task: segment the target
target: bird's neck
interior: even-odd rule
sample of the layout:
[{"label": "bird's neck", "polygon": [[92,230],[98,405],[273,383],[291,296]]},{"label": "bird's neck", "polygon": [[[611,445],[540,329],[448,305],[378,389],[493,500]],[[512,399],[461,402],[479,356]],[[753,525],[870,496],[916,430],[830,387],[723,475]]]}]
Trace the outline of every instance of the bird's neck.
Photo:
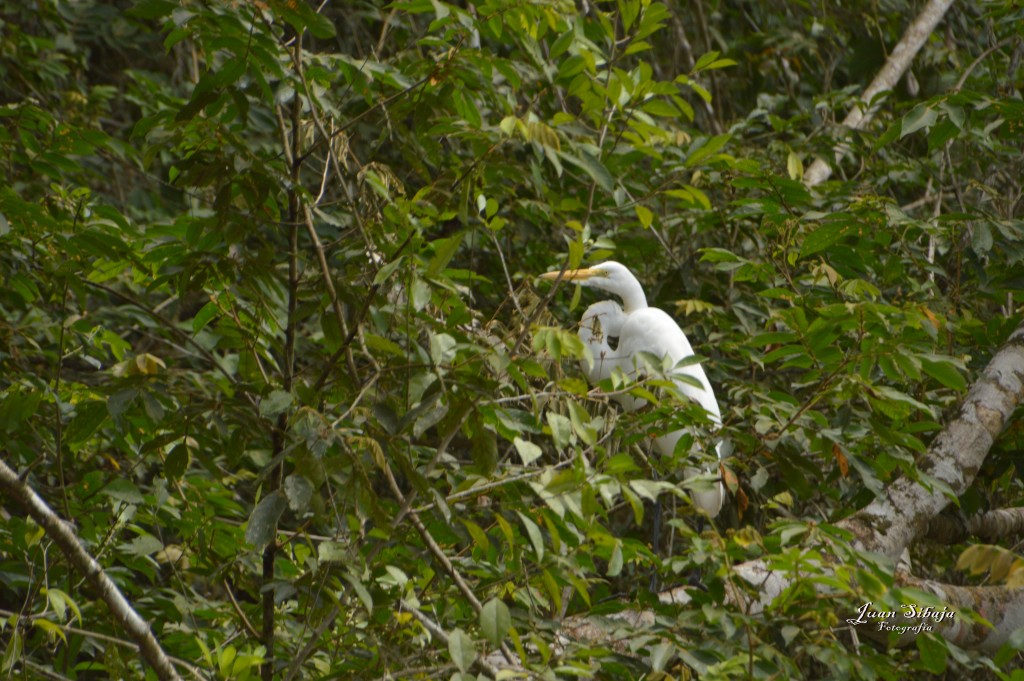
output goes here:
[{"label": "bird's neck", "polygon": [[635,285],[624,291],[621,294],[623,305],[623,310],[626,314],[648,307],[645,294],[638,282]]}]

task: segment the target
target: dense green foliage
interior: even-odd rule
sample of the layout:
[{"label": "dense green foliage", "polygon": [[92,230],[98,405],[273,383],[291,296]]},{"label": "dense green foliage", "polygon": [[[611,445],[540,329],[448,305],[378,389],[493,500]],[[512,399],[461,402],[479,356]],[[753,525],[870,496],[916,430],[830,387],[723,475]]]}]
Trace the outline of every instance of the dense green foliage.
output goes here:
[{"label": "dense green foliage", "polygon": [[[327,678],[470,678],[499,643],[545,678],[635,678],[648,671],[678,678],[894,678],[997,666],[928,635],[904,651],[857,641],[839,624],[864,600],[899,602],[890,567],[851,554],[832,522],[863,506],[897,476],[922,476],[915,463],[979,367],[1014,326],[1023,295],[1021,11],[1012,1],[955,7],[918,57],[912,82],[891,95],[867,131],[853,135],[832,125],[876,71],[918,8],[903,1],[823,7],[791,3],[592,1],[542,0],[366,0],[331,4],[142,0],[136,3],[7,2],[0,5],[0,135],[0,424],[3,457],[53,506],[146,618],[169,653],[215,678]],[[724,514],[700,533],[674,461],[647,458],[648,436],[701,418],[668,395],[655,407],[624,415],[603,396],[583,381],[574,322],[593,294],[536,284],[539,272],[607,259],[621,260],[645,283],[650,301],[676,315],[702,356],[723,407],[730,497]],[[144,673],[123,632],[24,512],[0,498],[0,632],[4,678],[131,678]],[[766,614],[752,618],[724,604],[732,564],[760,556],[799,579]],[[1014,456],[1020,429],[1010,429],[959,506],[965,512],[1020,503],[1024,492]],[[555,636],[562,614],[605,615],[639,604],[658,612],[653,624],[633,627],[609,618],[607,640],[565,642]],[[839,141],[852,151],[829,183],[810,191],[800,182],[804,167]],[[657,605],[647,583],[680,584],[696,569],[706,587],[685,607]],[[920,572],[954,580],[949,550],[914,556]],[[666,501],[667,540],[650,549],[650,500]],[[819,576],[832,556],[850,568],[834,577]],[[655,399],[656,377],[631,389]]]}]

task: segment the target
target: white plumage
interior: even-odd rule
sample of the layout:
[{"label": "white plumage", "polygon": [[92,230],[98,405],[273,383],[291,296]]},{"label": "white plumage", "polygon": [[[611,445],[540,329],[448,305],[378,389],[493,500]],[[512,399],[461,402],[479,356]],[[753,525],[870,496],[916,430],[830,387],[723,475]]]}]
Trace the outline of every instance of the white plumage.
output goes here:
[{"label": "white plumage", "polygon": [[[671,317],[662,310],[648,306],[642,286],[632,273],[620,263],[610,261],[585,269],[567,270],[561,275],[564,279],[612,293],[622,300],[622,306],[612,300],[599,301],[586,309],[580,323],[579,336],[593,354],[593,364],[581,363],[589,381],[594,386],[618,369],[634,379],[644,370],[637,353],[646,352],[659,359],[667,358],[673,367],[671,374],[681,379],[674,381],[680,392],[701,405],[707,413],[709,419],[716,427],[721,425],[721,413],[711,385],[699,362],[678,367],[679,362],[695,354],[685,334]],[[690,491],[694,504],[713,518],[722,508],[725,494],[724,485],[720,482],[710,490]],[[656,438],[653,445],[661,456],[671,456],[679,440],[690,429],[679,429]],[[644,407],[645,400],[626,394],[615,396],[616,401],[628,412]],[[560,272],[549,272],[540,277],[549,280],[557,279]],[[612,337],[618,337],[618,345],[613,349],[607,340]],[[722,458],[722,444],[720,440],[716,445],[717,458]],[[697,474],[697,469],[687,468],[684,472],[688,477]],[[702,387],[682,379],[685,375]]]}]

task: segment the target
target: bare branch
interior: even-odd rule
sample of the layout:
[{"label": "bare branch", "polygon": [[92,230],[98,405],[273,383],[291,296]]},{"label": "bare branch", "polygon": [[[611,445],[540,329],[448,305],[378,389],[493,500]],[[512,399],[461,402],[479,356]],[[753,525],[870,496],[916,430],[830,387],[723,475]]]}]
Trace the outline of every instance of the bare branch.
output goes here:
[{"label": "bare branch", "polygon": [[1016,508],[997,509],[968,518],[951,515],[938,515],[930,521],[925,537],[930,540],[941,543],[950,544],[961,542],[972,536],[988,541],[1009,537],[1024,535],[1024,508]]},{"label": "bare branch", "polygon": [[[882,68],[860,98],[858,104],[848,114],[842,123],[844,127],[854,130],[862,129],[870,122],[878,109],[878,104],[873,102],[874,98],[884,91],[893,89],[907,70],[920,49],[952,4],[953,0],[931,0],[906,31]],[[832,167],[825,161],[818,157],[804,174],[804,181],[807,186],[812,187],[828,179],[832,173]],[[846,154],[846,150],[841,144],[835,150],[837,163]]]},{"label": "bare branch", "polygon": [[[934,594],[951,610],[955,608],[971,610],[979,614],[992,624],[991,628],[957,615],[938,621],[935,632],[962,648],[982,651],[990,654],[994,653],[1009,640],[1011,634],[1024,625],[1024,589],[1001,586],[960,586],[908,577],[898,580],[900,587],[909,587]],[[898,641],[899,645],[908,645],[914,642],[914,634],[906,631]],[[860,633],[869,633],[869,628],[857,628]],[[881,631],[884,639],[888,632]],[[918,622],[912,619],[907,624]]]},{"label": "bare branch", "polygon": [[[411,603],[403,600],[403,605],[407,611],[411,613],[431,635],[439,639],[443,642],[447,644],[449,640],[448,634],[442,627],[427,616]],[[477,658],[474,664],[493,677],[497,677],[499,673],[499,667],[487,658]]]},{"label": "bare branch", "polygon": [[71,526],[60,518],[4,461],[0,459],[0,488],[9,496],[18,501],[58,546],[72,565],[88,582],[106,604],[118,622],[138,645],[143,658],[162,680],[177,680],[181,678],[143,618],[137,613],[116,585],[107,575],[100,564],[87,552],[75,535]]},{"label": "bare branch", "polygon": [[866,507],[841,523],[842,527],[855,532],[860,548],[896,558],[914,539],[924,535],[931,520],[957,496],[963,493],[973,481],[992,445],[1024,397],[1024,323],[1011,334],[1007,342],[992,358],[965,398],[958,415],[943,428],[919,466],[920,482],[903,477],[889,486],[884,497],[879,497]]},{"label": "bare branch", "polygon": [[[916,539],[925,536],[939,512],[968,488],[995,441],[1024,397],[1024,326],[1023,322],[995,354],[968,392],[956,417],[946,424],[919,465],[920,480],[901,478],[888,486],[884,495],[837,525],[855,534],[854,548],[881,554],[894,560]],[[962,647],[991,651],[999,648],[1014,629],[1024,625],[1024,590],[1001,587],[961,587],[900,575],[900,584],[933,593],[949,606],[974,609],[993,624],[993,628],[969,626],[960,622],[945,623],[937,631]],[[746,605],[750,612],[758,612],[790,586],[792,580],[785,574],[771,569],[765,561],[757,560],[734,566],[734,573],[756,588],[758,597],[753,603],[738,589],[730,589],[727,598],[737,604]],[[997,532],[1019,529],[1024,522],[1017,508],[985,515],[970,525],[976,529]],[[691,599],[685,588],[678,588],[659,595],[665,603],[686,603]]]}]

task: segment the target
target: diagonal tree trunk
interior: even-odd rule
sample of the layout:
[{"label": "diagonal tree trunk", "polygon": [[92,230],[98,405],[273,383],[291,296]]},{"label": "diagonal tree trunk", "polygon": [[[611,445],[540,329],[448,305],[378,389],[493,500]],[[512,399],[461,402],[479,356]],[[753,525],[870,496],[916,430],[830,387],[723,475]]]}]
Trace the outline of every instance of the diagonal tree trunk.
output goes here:
[{"label": "diagonal tree trunk", "polygon": [[[946,424],[919,465],[920,481],[902,478],[889,485],[884,494],[852,516],[836,524],[854,535],[853,548],[875,553],[895,561],[915,540],[925,537],[934,518],[972,483],[990,449],[1016,409],[1024,399],[1024,326],[1023,322],[993,357],[968,392],[956,417]],[[961,647],[992,651],[998,649],[1015,629],[1024,625],[1024,590],[1004,587],[960,587],[898,574],[899,584],[931,592],[949,606],[969,608],[979,612],[993,624],[993,628],[973,627],[957,620],[941,623],[938,632]],[[770,569],[763,560],[736,565],[733,572],[759,589],[757,602],[745,603],[752,611],[759,611],[793,583],[786,575]],[[690,599],[683,588],[660,595],[667,602],[684,602]],[[740,603],[745,599],[742,594],[734,591],[732,598]]]},{"label": "diagonal tree trunk", "polygon": [[[861,129],[869,123],[878,109],[878,103],[873,101],[878,94],[893,89],[907,70],[919,51],[952,4],[953,0],[931,0],[908,28],[880,71],[861,96],[857,105],[848,114],[842,123],[844,127],[855,130]],[[804,183],[811,188],[827,180],[832,175],[832,167],[822,159],[818,157],[804,173]],[[839,145],[834,149],[837,163],[847,154],[843,145]]]},{"label": "diagonal tree trunk", "polygon": [[115,617],[138,645],[143,658],[152,668],[161,680],[180,680],[179,676],[146,622],[133,608],[116,585],[107,575],[100,564],[87,552],[75,535],[70,525],[60,518],[4,461],[0,459],[0,489],[6,495],[18,501],[59,547],[71,564],[89,583],[97,594],[101,597]]}]

